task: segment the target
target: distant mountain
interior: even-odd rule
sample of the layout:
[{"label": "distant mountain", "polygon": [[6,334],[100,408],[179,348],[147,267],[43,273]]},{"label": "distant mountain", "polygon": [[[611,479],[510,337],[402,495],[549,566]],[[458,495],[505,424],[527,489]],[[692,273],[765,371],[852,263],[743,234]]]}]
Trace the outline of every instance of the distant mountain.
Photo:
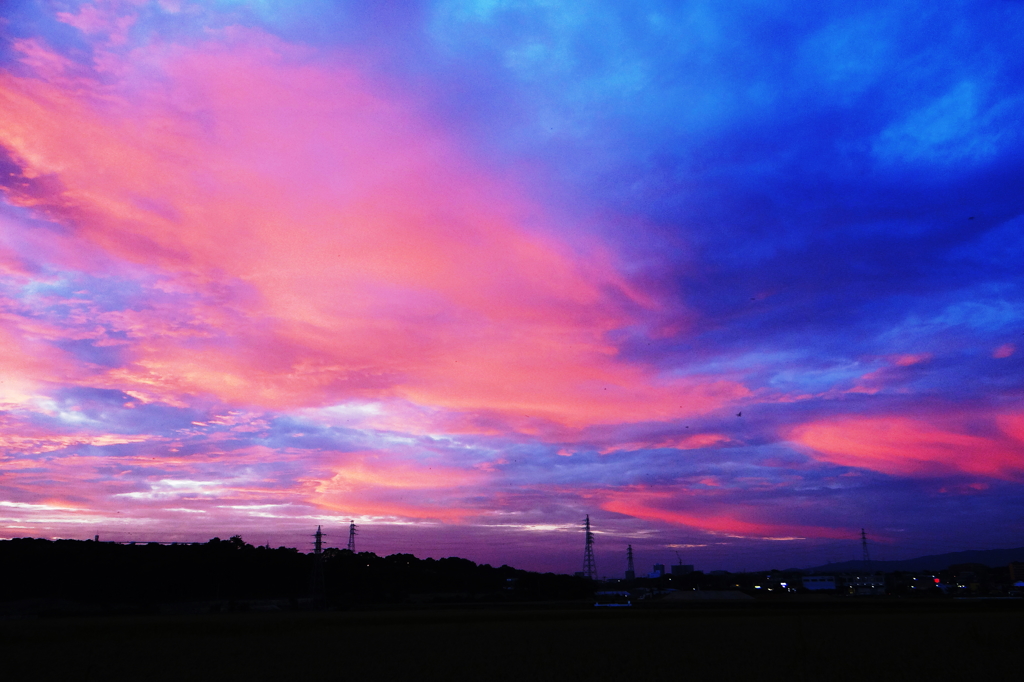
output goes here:
[{"label": "distant mountain", "polygon": [[[943,570],[954,564],[977,563],[992,567],[1005,566],[1014,561],[1024,562],[1024,547],[1011,549],[973,550],[926,556],[898,561],[870,561],[870,570],[883,572],[902,571],[914,571]],[[803,570],[807,572],[854,572],[863,570],[863,561],[852,560],[844,562],[827,564]]]}]

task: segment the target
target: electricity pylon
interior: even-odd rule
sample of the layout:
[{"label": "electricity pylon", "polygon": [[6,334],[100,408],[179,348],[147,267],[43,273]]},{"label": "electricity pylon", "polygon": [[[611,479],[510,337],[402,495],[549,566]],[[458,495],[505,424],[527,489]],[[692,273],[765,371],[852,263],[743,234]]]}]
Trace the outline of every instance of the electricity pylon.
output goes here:
[{"label": "electricity pylon", "polygon": [[594,537],[590,527],[589,514],[585,519],[585,534],[586,538],[585,545],[585,553],[583,565],[583,576],[593,580],[596,579],[596,569],[593,548]]},{"label": "electricity pylon", "polygon": [[325,600],[325,587],[323,565],[322,539],[323,535],[319,525],[314,537],[314,554],[311,581],[311,589],[313,601],[316,606],[322,606]]}]

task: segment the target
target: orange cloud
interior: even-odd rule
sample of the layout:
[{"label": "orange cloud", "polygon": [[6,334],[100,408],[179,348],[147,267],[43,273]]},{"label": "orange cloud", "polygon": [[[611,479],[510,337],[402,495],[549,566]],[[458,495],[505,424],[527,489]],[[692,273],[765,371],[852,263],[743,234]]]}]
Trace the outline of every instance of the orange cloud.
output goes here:
[{"label": "orange cloud", "polygon": [[459,504],[460,491],[478,490],[472,487],[487,481],[487,473],[479,469],[465,469],[437,464],[426,464],[375,452],[345,453],[345,463],[334,467],[334,475],[316,484],[310,501],[323,508],[346,512],[356,510],[363,515],[392,516],[413,519],[435,519],[452,522],[457,522],[480,513],[476,507]]},{"label": "orange cloud", "polygon": [[357,489],[367,487],[395,488],[413,490],[440,489],[455,488],[472,484],[480,481],[481,475],[477,470],[418,464],[385,458],[381,460],[377,454],[367,454],[355,461],[334,469],[335,475],[324,484],[324,489]]},{"label": "orange cloud", "polygon": [[802,446],[817,459],[845,466],[860,467],[895,475],[920,476],[942,475],[956,472],[1012,479],[1018,479],[1024,470],[1024,439],[1018,431],[1020,416],[1004,416],[999,419],[1009,438],[973,435],[922,419],[895,417],[844,417],[818,421],[794,428],[788,438]]}]

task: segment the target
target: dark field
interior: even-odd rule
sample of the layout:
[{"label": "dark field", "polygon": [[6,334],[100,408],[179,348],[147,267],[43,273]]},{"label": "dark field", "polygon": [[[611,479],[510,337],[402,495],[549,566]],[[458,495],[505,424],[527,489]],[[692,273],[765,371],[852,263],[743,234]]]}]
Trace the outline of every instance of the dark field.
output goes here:
[{"label": "dark field", "polygon": [[947,603],[894,607],[881,604],[820,605],[783,608],[774,605],[695,607],[667,610],[597,611],[592,609],[407,611],[220,614],[196,616],[140,616],[0,620],[0,676],[6,680],[280,680],[302,678],[320,680],[430,680],[461,679],[498,680],[963,680],[1020,679],[1024,638],[1024,613],[1016,603]]}]

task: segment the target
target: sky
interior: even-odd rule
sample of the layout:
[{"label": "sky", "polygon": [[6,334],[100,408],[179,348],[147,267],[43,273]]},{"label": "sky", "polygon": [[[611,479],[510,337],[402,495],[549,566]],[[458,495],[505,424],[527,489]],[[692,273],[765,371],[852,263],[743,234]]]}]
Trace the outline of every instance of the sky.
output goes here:
[{"label": "sky", "polygon": [[632,544],[640,573],[654,563],[693,563],[699,571],[805,567],[860,557],[863,527],[874,559],[1024,545],[1024,50],[1024,2],[1004,0],[578,2],[497,0],[382,3],[207,0],[8,0],[0,5],[0,536],[194,542],[240,534],[250,543],[307,547],[318,524],[341,547],[354,520],[359,550],[469,559],[533,570],[581,571],[585,514],[594,525],[598,575],[621,576]]}]

